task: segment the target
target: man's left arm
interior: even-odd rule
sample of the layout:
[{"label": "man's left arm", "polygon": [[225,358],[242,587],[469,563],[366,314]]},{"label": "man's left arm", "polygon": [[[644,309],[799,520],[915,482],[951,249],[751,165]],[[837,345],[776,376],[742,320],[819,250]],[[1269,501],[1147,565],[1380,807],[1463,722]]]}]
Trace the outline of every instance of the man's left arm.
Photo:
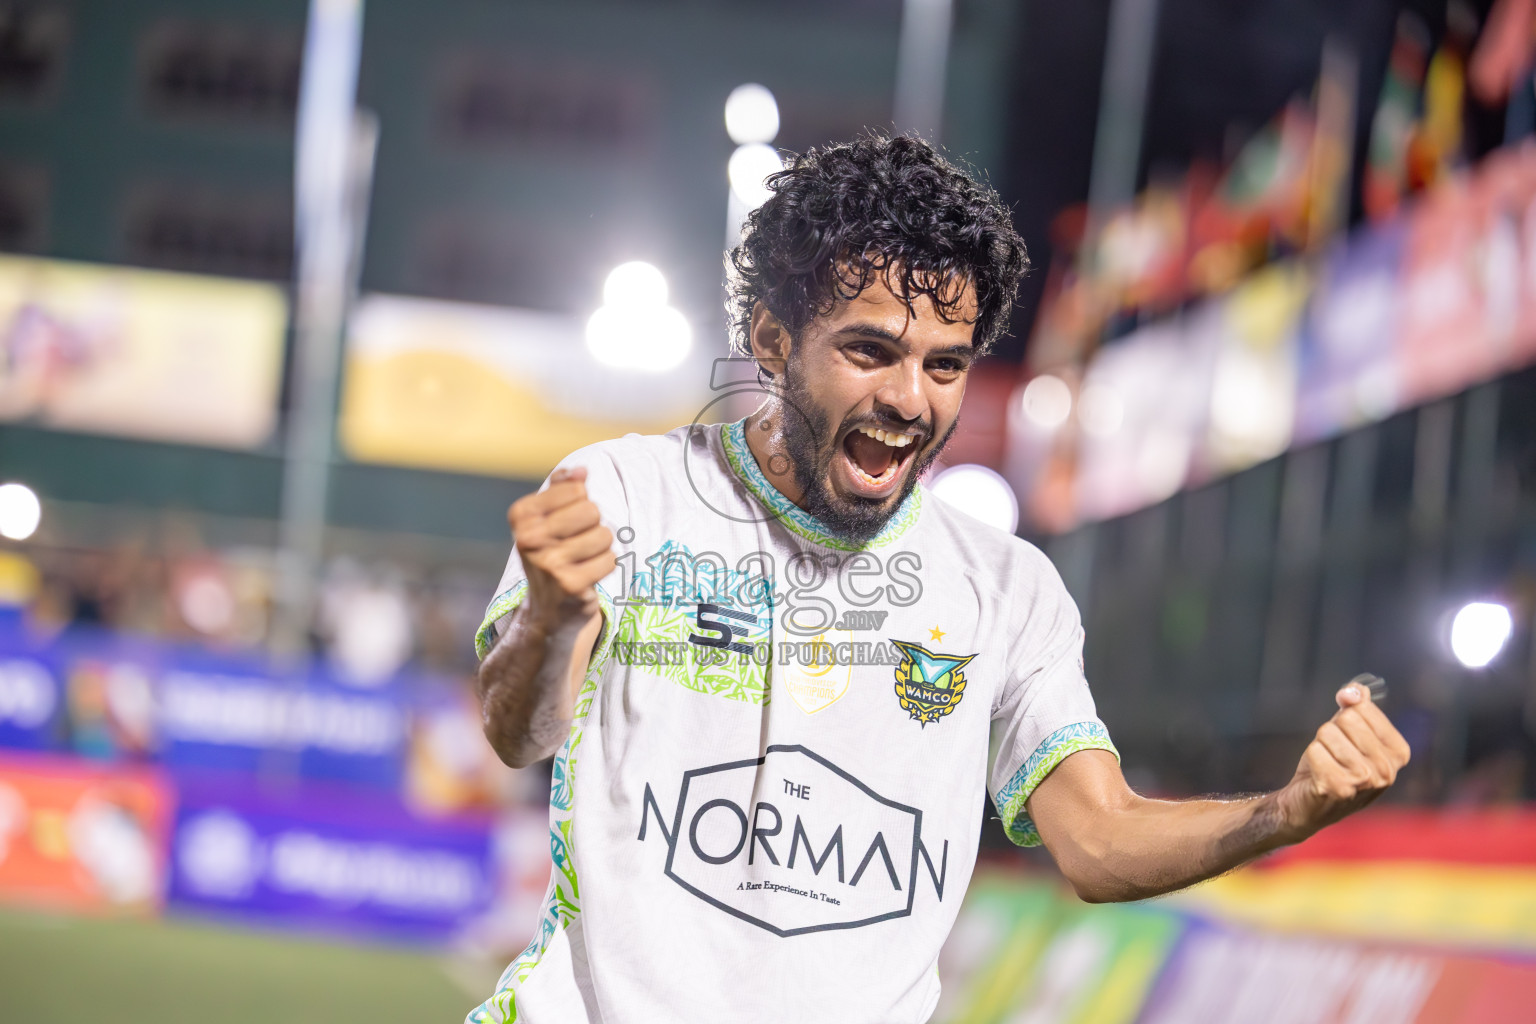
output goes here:
[{"label": "man's left arm", "polygon": [[1409,758],[1409,746],[1362,686],[1351,684],[1337,693],[1338,712],[1320,728],[1303,755],[1293,779],[1281,790],[1255,797],[1169,801],[1142,798],[1127,786],[1114,755],[1104,750],[1083,750],[1066,757],[1034,790],[1025,806],[1048,850],[1082,899],[1094,903],[1135,900],[1171,892],[1221,874],[1278,847],[1300,841],[1370,803],[1389,787]]}]

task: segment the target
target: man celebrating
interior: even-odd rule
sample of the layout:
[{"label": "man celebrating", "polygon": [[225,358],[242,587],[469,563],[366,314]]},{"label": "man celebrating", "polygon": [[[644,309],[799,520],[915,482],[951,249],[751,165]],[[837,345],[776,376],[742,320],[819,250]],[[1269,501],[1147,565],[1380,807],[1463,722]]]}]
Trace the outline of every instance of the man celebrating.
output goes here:
[{"label": "man celebrating", "polygon": [[1044,844],[1083,900],[1133,900],[1181,889],[1318,830],[1378,797],[1408,760],[1407,744],[1360,687],[1346,687],[1285,788],[1259,797],[1172,802],[1144,799],[1128,788],[1083,676],[1080,616],[1051,565],[1037,549],[927,497],[917,481],[956,427],[969,368],[1003,330],[1027,258],[999,198],[910,137],[813,149],[770,180],[774,196],[751,216],[743,244],[732,253],[732,318],[770,397],[744,421],[600,443],[568,457],[542,490],[511,507],[515,551],[477,639],[485,734],[505,762],[519,767],[555,754],[551,800],[552,881],[537,935],[470,1022],[924,1022],[939,998],[936,962],[973,868],[986,793],[1016,844]]}]

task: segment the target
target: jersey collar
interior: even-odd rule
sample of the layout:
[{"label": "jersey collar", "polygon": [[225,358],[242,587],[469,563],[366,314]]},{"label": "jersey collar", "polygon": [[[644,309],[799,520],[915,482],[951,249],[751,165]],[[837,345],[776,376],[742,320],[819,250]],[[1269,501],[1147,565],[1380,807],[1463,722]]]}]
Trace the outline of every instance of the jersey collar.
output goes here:
[{"label": "jersey collar", "polygon": [[799,536],[823,547],[848,551],[882,547],[891,543],[907,531],[917,520],[922,502],[922,486],[915,487],[881,531],[864,543],[859,544],[839,536],[819,520],[796,505],[775,488],[762,472],[747,443],[744,419],[723,426],[721,436],[725,458],[732,471],[758,501],[785,527]]}]

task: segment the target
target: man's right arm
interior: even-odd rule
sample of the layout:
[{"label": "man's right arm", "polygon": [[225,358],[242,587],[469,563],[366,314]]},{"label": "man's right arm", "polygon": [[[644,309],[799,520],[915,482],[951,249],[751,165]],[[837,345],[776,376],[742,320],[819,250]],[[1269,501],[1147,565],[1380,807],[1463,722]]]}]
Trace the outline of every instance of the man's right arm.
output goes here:
[{"label": "man's right arm", "polygon": [[584,468],[555,471],[548,487],[513,504],[508,514],[517,551],[526,574],[527,590],[523,603],[508,616],[498,639],[479,667],[477,686],[485,735],[502,761],[520,769],[555,753],[568,735],[577,691],[602,628],[602,613],[595,586],[615,568],[612,533],[601,524],[598,507],[587,497]]}]

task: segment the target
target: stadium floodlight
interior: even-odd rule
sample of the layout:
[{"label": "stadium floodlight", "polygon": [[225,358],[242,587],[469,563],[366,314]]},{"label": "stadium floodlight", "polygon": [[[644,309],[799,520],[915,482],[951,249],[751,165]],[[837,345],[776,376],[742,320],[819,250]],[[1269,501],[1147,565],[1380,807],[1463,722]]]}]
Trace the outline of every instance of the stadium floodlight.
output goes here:
[{"label": "stadium floodlight", "polygon": [[778,153],[767,143],[749,143],[738,146],[729,161],[727,170],[732,193],[748,211],[756,209],[769,199],[772,194],[766,183],[766,177],[784,168]]},{"label": "stadium floodlight", "polygon": [[1452,653],[1462,665],[1468,668],[1483,668],[1493,661],[1503,649],[1513,630],[1513,621],[1509,609],[1503,605],[1490,602],[1472,602],[1463,606],[1456,614],[1452,623],[1450,641]]},{"label": "stadium floodlight", "polygon": [[643,261],[630,261],[615,267],[606,278],[603,291],[603,300],[605,305],[620,307],[662,306],[666,304],[669,293],[668,283],[660,270],[650,263]]},{"label": "stadium floodlight", "polygon": [[610,272],[604,284],[604,303],[589,317],[585,333],[588,350],[599,363],[610,368],[656,373],[672,370],[685,360],[692,348],[692,330],[685,316],[667,303],[669,289],[665,276],[653,265],[643,261],[632,261],[620,265]]},{"label": "stadium floodlight", "polygon": [[1033,424],[1046,429],[1055,429],[1065,423],[1072,410],[1072,391],[1063,379],[1050,374],[1043,374],[1032,379],[1024,389],[1021,400],[1022,411]]},{"label": "stadium floodlight", "polygon": [[32,489],[21,483],[11,482],[0,486],[0,536],[19,541],[31,537],[40,524],[41,510],[40,500]]},{"label": "stadium floodlight", "polygon": [[740,145],[772,142],[778,133],[780,122],[779,109],[773,93],[762,84],[748,83],[736,87],[727,98],[724,113],[727,131],[732,141]]},{"label": "stadium floodlight", "polygon": [[928,489],[938,498],[983,522],[1011,534],[1017,529],[1020,511],[1017,497],[1006,479],[988,467],[974,464],[962,464],[943,470],[928,485]]}]

